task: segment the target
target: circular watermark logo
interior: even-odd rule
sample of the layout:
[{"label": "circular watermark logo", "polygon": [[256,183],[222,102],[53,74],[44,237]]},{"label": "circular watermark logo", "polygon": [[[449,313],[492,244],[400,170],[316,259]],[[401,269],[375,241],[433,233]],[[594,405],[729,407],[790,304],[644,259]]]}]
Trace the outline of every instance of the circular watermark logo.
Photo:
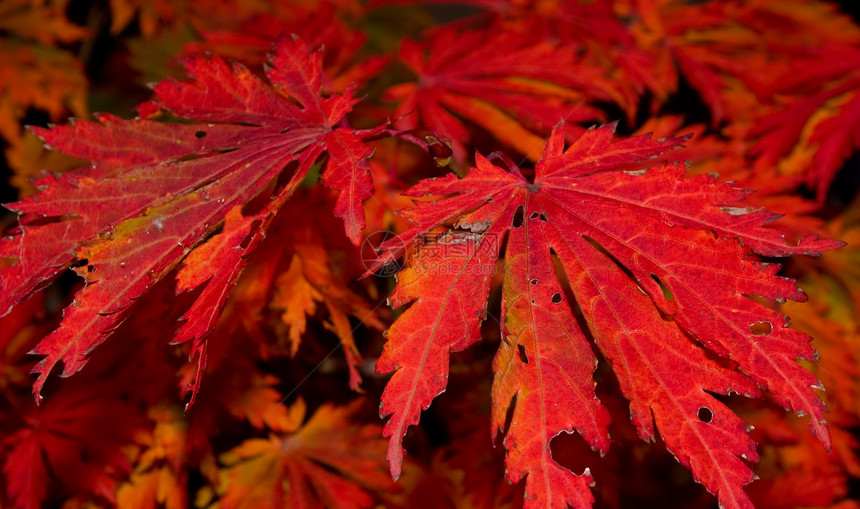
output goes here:
[{"label": "circular watermark logo", "polygon": [[[393,231],[381,230],[369,234],[364,239],[360,248],[360,255],[363,265],[366,270],[374,270],[374,275],[381,277],[389,277],[393,276],[403,268],[402,263],[397,259],[391,259],[387,252],[390,251],[401,251],[406,247]],[[379,246],[388,241],[389,243],[388,249],[381,251]]]}]

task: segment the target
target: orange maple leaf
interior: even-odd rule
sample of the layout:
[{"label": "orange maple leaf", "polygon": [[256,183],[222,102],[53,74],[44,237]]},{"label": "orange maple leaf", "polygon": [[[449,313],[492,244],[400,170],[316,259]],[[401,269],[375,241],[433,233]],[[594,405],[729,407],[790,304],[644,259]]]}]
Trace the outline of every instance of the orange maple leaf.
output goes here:
[{"label": "orange maple leaf", "polygon": [[[294,434],[271,433],[267,439],[249,439],[220,457],[222,467],[216,489],[220,505],[224,509],[303,507],[351,508],[372,506],[377,492],[398,491],[388,475],[384,457],[385,443],[379,435],[379,425],[356,425],[350,420],[357,408],[355,404],[347,407],[337,407],[326,403]],[[300,400],[294,404],[293,412],[304,413],[304,403]]]}]

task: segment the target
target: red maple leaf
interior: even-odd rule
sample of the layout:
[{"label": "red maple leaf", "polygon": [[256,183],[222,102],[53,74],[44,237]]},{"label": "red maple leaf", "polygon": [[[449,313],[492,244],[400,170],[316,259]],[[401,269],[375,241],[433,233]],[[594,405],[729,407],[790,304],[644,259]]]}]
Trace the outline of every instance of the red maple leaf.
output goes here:
[{"label": "red maple leaf", "polygon": [[[46,177],[37,183],[42,193],[7,207],[20,214],[20,226],[0,242],[0,255],[17,261],[0,273],[0,313],[4,313],[72,265],[87,283],[64,313],[62,324],[34,349],[46,358],[33,370],[40,375],[33,388],[37,399],[46,377],[60,360],[67,376],[83,368],[90,351],[105,340],[124,319],[132,302],[185,261],[177,276],[179,292],[204,287],[185,317],[186,321],[175,337],[176,343],[193,339],[200,369],[205,365],[205,334],[214,326],[229,292],[244,267],[247,254],[261,241],[274,215],[325,151],[329,156],[321,178],[340,193],[333,212],[344,220],[347,236],[356,244],[365,221],[360,203],[373,192],[366,160],[373,151],[361,138],[376,131],[359,132],[343,125],[345,115],[357,101],[352,90],[328,97],[320,96],[322,52],[310,50],[300,39],[281,38],[271,58],[268,85],[244,67],[216,58],[191,58],[184,66],[193,79],[188,82],[165,81],[155,87],[156,99],[140,108],[149,114],[159,109],[188,122],[164,123],[139,118],[127,121],[105,114],[96,122],[82,122],[52,129],[34,129],[48,144],[77,157],[93,161],[91,166],[59,177]],[[271,200],[253,200],[263,193],[271,193]]]},{"label": "red maple leaf", "polygon": [[566,128],[574,136],[583,130],[573,122],[597,120],[603,115],[588,102],[622,100],[603,70],[587,63],[572,50],[525,33],[505,29],[500,23],[477,30],[461,32],[455,27],[445,27],[434,31],[428,41],[421,43],[405,41],[400,50],[400,58],[418,77],[417,82],[397,85],[388,90],[389,97],[400,101],[396,115],[402,117],[398,127],[409,129],[422,125],[432,128],[452,140],[455,156],[462,162],[466,155],[465,144],[472,136],[461,118],[467,119],[489,132],[497,139],[528,157],[537,157],[543,145],[543,138],[564,114],[569,122]]},{"label": "red maple leaf", "polygon": [[[781,232],[764,226],[776,218],[775,214],[741,206],[747,191],[718,182],[709,174],[683,180],[684,165],[653,160],[681,144],[683,139],[652,140],[645,135],[612,143],[612,125],[588,131],[564,151],[563,129],[556,128],[530,182],[511,161],[509,172],[478,156],[477,166],[462,180],[453,175],[420,182],[409,191],[410,196],[437,196],[404,213],[415,222],[414,227],[381,247],[388,250],[379,265],[399,256],[402,246],[424,236],[389,301],[397,307],[412,303],[389,329],[387,343],[376,367],[379,374],[394,373],[382,397],[381,414],[390,416],[383,433],[391,438],[388,455],[395,478],[401,468],[403,435],[446,385],[449,353],[464,349],[479,339],[492,275],[505,238],[501,347],[494,362],[493,429],[503,430],[510,405],[515,406],[506,436],[508,480],[515,482],[526,476],[526,504],[530,507],[591,507],[590,474],[576,475],[553,461],[548,444],[558,433],[578,431],[593,448],[606,452],[608,414],[595,395],[592,376],[596,361],[586,336],[591,336],[616,373],[641,439],[653,441],[656,426],[671,453],[728,508],[752,507],[742,488],[755,477],[743,460],[756,461],[757,455],[743,421],[711,394],[741,393],[754,398],[767,389],[781,406],[811,416],[810,429],[829,449],[830,441],[822,403],[812,389],[821,387],[814,376],[794,361],[816,357],[807,336],[788,328],[787,318],[751,298],[805,300],[805,295],[788,279],[777,276],[778,265],[756,262],[751,252],[773,257],[836,248],[840,243],[808,237],[790,246]],[[578,326],[573,312],[580,310],[587,326],[587,334]],[[428,231],[444,231],[428,239]]]},{"label": "red maple leaf", "polygon": [[[750,131],[750,137],[756,140],[751,152],[760,157],[762,166],[775,166],[785,173],[799,173],[816,192],[819,202],[823,202],[830,185],[844,162],[860,144],[860,70],[860,50],[855,45],[831,44],[804,50],[793,67],[781,74],[774,84],[772,93],[780,98],[781,108],[761,118]],[[796,68],[808,68],[815,71],[798,75]]]},{"label": "red maple leaf", "polygon": [[259,14],[241,22],[231,29],[214,29],[204,23],[194,23],[203,40],[185,44],[180,54],[187,55],[209,51],[223,57],[240,61],[254,69],[260,68],[266,61],[267,53],[281,34],[297,34],[310,45],[326,47],[323,66],[327,80],[322,83],[322,91],[327,92],[339,92],[357,84],[361,85],[379,71],[388,62],[389,57],[372,57],[357,61],[356,54],[365,43],[366,37],[361,31],[350,29],[342,19],[344,13],[328,2],[322,2],[318,5],[302,4],[289,6],[277,4],[273,7],[279,9],[278,16]]},{"label": "red maple leaf", "polygon": [[52,495],[48,488],[55,487],[55,479],[68,490],[95,494],[113,502],[116,480],[110,473],[129,469],[120,447],[130,442],[143,423],[134,405],[118,396],[114,390],[96,390],[95,385],[67,384],[48,403],[39,408],[18,409],[24,422],[24,426],[6,435],[0,443],[0,453],[3,457],[3,471],[7,484],[5,490],[15,507],[28,508],[44,507],[45,498]]}]

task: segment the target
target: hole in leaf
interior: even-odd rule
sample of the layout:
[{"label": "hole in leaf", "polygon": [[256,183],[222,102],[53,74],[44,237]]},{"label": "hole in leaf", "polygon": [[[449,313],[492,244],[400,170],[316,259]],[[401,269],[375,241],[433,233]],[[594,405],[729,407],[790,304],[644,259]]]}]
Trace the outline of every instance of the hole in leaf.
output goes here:
[{"label": "hole in leaf", "polygon": [[518,352],[520,360],[525,364],[529,364],[529,360],[527,356],[525,347],[521,344],[517,344]]},{"label": "hole in leaf", "polygon": [[591,338],[589,329],[570,284],[568,276],[561,261],[551,248],[551,253],[553,256],[553,268],[556,276],[561,286],[561,291],[566,304],[570,308],[577,323],[581,331],[583,331],[587,338]]},{"label": "hole in leaf", "polygon": [[514,411],[517,403],[517,394],[515,394],[512,399],[506,413],[505,423],[503,429],[505,436],[509,432],[510,428],[513,418]]},{"label": "hole in leaf", "polygon": [[773,329],[772,324],[767,321],[758,321],[750,324],[750,330],[753,335],[766,335],[771,333]]},{"label": "hole in leaf", "polygon": [[519,228],[523,225],[524,219],[524,208],[521,204],[516,210],[515,214],[513,218],[512,225],[513,228]]},{"label": "hole in leaf", "polygon": [[92,273],[96,271],[97,270],[95,266],[91,265],[88,265],[87,267],[87,271],[90,273]]},{"label": "hole in leaf", "polygon": [[548,219],[545,213],[541,212],[543,213],[540,213],[540,220],[543,222],[547,222],[548,220]]},{"label": "hole in leaf", "polygon": [[530,219],[534,219],[538,218],[540,214],[538,212],[534,212],[530,215]]},{"label": "hole in leaf", "polygon": [[[552,459],[560,465],[580,475],[590,472],[589,468],[600,463],[602,456],[598,451],[593,450],[590,444],[584,439],[580,433],[563,431],[551,439],[550,446]],[[591,473],[596,478],[599,473]]]},{"label": "hole in leaf", "polygon": [[653,280],[659,285],[662,291],[663,295],[666,300],[670,302],[674,300],[674,296],[671,291],[662,281],[657,275],[652,273],[650,275]]},{"label": "hole in leaf", "polygon": [[700,407],[697,412],[697,416],[700,421],[706,423],[710,423],[713,418],[713,411],[706,407]]},{"label": "hole in leaf", "polygon": [[538,284],[538,280],[536,279],[531,279],[530,282],[531,285],[536,285]]},{"label": "hole in leaf", "polygon": [[562,297],[561,293],[556,292],[558,293],[553,294],[551,298],[552,303],[559,303],[562,301]]},{"label": "hole in leaf", "polygon": [[202,131],[199,131],[195,132],[195,137],[199,139],[201,139],[207,136],[207,132],[200,130]]}]

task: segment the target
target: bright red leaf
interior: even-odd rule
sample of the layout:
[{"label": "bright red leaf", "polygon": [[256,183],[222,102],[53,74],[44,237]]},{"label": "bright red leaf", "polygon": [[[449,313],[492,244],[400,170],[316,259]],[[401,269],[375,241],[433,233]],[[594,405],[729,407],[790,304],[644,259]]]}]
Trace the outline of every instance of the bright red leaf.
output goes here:
[{"label": "bright red leaf", "polygon": [[[829,448],[824,406],[814,391],[820,383],[794,360],[815,358],[808,337],[788,328],[787,318],[751,298],[805,300],[793,281],[775,275],[780,267],[756,262],[750,252],[779,257],[794,253],[815,254],[840,243],[808,237],[790,246],[781,232],[765,227],[776,215],[742,206],[746,191],[716,181],[711,174],[685,179],[683,164],[658,164],[653,159],[683,143],[677,138],[656,141],[644,136],[612,142],[614,129],[610,126],[589,130],[564,151],[563,129],[556,128],[530,182],[511,162],[509,172],[478,156],[477,166],[462,180],[453,175],[420,182],[408,194],[438,197],[405,213],[416,225],[388,244],[380,265],[401,254],[402,246],[423,237],[409,266],[400,275],[390,304],[397,307],[412,303],[388,330],[388,341],[376,367],[380,374],[395,372],[383,394],[380,414],[392,416],[385,427],[392,473],[398,475],[405,431],[446,387],[449,353],[466,348],[479,339],[492,275],[505,237],[502,342],[495,364],[493,430],[503,429],[510,405],[515,405],[506,437],[508,479],[514,483],[525,476],[527,507],[591,507],[590,474],[576,475],[552,461],[549,441],[561,432],[578,431],[592,447],[602,452],[608,448],[608,414],[594,394],[595,355],[572,313],[581,311],[591,337],[615,370],[641,439],[655,440],[654,423],[670,451],[728,508],[752,507],[742,489],[754,476],[743,460],[756,461],[755,445],[746,434],[746,425],[712,394],[738,393],[757,398],[764,388],[784,407],[811,416],[810,430]],[[573,293],[565,295],[565,280]],[[718,362],[705,349],[723,358]]]},{"label": "bright red leaf", "polygon": [[[320,96],[322,53],[310,50],[300,39],[280,39],[272,58],[268,85],[239,64],[230,64],[218,58],[192,58],[184,65],[193,79],[188,82],[164,81],[155,87],[156,100],[140,109],[151,114],[158,108],[189,123],[162,123],[140,118],[126,121],[105,114],[96,121],[49,129],[34,129],[52,146],[77,157],[94,161],[90,167],[59,177],[47,177],[38,182],[42,193],[8,207],[20,214],[20,226],[0,243],[0,255],[17,261],[1,272],[0,314],[72,266],[88,283],[65,312],[62,324],[36,347],[35,353],[47,356],[34,370],[40,375],[33,388],[37,398],[48,373],[61,360],[67,376],[82,368],[90,351],[103,341],[125,318],[125,312],[135,300],[184,261],[178,277],[180,292],[205,286],[187,314],[175,341],[194,340],[201,369],[205,364],[204,336],[213,325],[250,252],[264,236],[272,217],[325,151],[329,156],[321,178],[340,193],[333,212],[344,220],[347,236],[357,244],[364,221],[361,202],[372,194],[372,182],[365,160],[373,151],[362,139],[362,133],[343,126],[344,116],[357,101],[351,91],[329,97]],[[265,191],[273,197],[256,204],[251,201]],[[293,170],[279,180],[286,167]],[[222,231],[207,239],[223,223]]]}]

